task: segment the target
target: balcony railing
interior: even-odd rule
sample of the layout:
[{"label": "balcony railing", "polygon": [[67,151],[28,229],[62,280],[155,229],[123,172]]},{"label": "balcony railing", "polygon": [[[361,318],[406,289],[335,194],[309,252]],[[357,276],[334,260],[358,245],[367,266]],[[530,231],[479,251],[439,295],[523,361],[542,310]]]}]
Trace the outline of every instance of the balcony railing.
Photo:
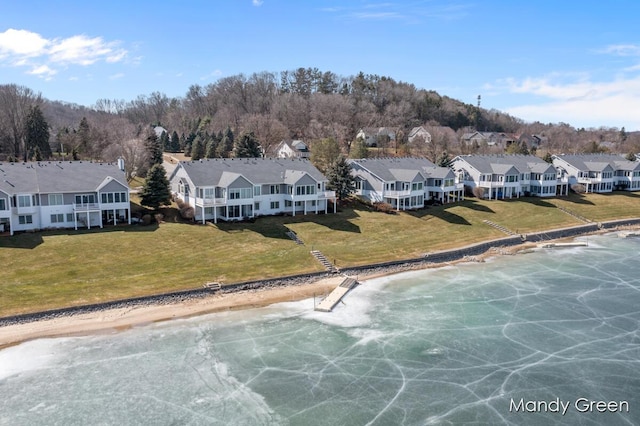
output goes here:
[{"label": "balcony railing", "polygon": [[336,197],[336,192],[334,191],[321,191],[319,192],[318,193],[318,199],[332,199]]},{"label": "balcony railing", "polygon": [[385,197],[393,197],[410,196],[411,194],[411,190],[393,191],[389,190],[385,190],[383,193],[384,198]]},{"label": "balcony railing", "polygon": [[74,211],[96,211],[100,210],[100,204],[96,203],[82,203],[80,204],[74,203],[73,206]]},{"label": "balcony railing", "polygon": [[211,206],[226,205],[228,201],[224,198],[196,198],[195,201],[196,205],[206,207]]}]

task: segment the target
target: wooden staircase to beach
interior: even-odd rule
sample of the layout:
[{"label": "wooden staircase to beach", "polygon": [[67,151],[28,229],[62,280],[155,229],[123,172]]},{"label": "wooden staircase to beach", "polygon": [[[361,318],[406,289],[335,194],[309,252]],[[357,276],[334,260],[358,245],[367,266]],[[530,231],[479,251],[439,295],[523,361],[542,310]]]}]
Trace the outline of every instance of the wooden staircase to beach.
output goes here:
[{"label": "wooden staircase to beach", "polygon": [[324,254],[317,250],[312,250],[311,253],[325,268],[328,272],[335,273],[339,272],[338,271],[338,270],[335,266],[331,264]]},{"label": "wooden staircase to beach", "polygon": [[512,236],[514,236],[519,235],[514,232],[500,225],[495,223],[488,220],[483,220],[483,222],[497,229],[506,234]]}]

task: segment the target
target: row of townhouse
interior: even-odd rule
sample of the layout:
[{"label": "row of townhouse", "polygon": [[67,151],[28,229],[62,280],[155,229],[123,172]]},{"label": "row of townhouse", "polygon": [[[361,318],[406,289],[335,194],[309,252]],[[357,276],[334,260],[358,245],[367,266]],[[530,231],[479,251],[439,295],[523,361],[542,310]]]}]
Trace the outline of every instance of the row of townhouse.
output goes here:
[{"label": "row of townhouse", "polygon": [[483,197],[490,199],[502,199],[518,197],[528,195],[543,197],[549,197],[568,194],[569,186],[567,180],[559,175],[555,166],[533,155],[462,155],[454,158],[452,166],[459,180],[468,188],[480,188],[483,192]]},{"label": "row of townhouse", "polygon": [[328,181],[326,177],[306,159],[236,158],[238,159],[213,159],[180,162],[169,177],[171,190],[175,197],[194,207],[196,220],[204,223],[208,220],[219,221],[238,220],[266,215],[289,214],[293,215],[323,212],[328,213],[329,202],[333,202],[333,212],[336,208],[336,192],[327,190]]},{"label": "row of townhouse", "polygon": [[100,227],[122,223],[131,224],[129,194],[124,172],[124,165],[121,160],[116,164],[106,163],[45,161],[26,163],[0,163],[0,232],[12,234],[16,231],[24,231],[61,228]]},{"label": "row of townhouse", "polygon": [[567,180],[570,185],[583,185],[585,192],[593,192],[604,193],[616,190],[636,191],[640,189],[640,162],[627,160],[624,156],[615,154],[574,154],[570,155],[556,155],[552,156],[553,163],[561,177]]},{"label": "row of townhouse", "polygon": [[456,177],[452,170],[446,167],[438,167],[427,159],[411,157],[404,158],[376,158],[348,160],[356,182],[356,195],[370,202],[384,202],[391,205],[396,210],[420,209],[430,202],[436,201],[443,204],[464,200],[464,188],[462,184],[457,182]]},{"label": "row of townhouse", "polygon": [[640,162],[627,160],[622,154],[579,154],[565,155],[552,155],[552,165],[533,155],[464,155],[456,157],[451,164],[459,181],[469,188],[482,188],[486,199],[504,199],[527,195],[549,197],[568,194],[570,188],[577,184],[583,186],[585,192],[607,193],[615,190],[640,191]]},{"label": "row of townhouse", "polygon": [[[460,155],[453,160],[451,168],[437,166],[423,158],[377,158],[348,160],[356,183],[356,195],[371,202],[384,202],[399,210],[419,209],[433,202],[444,204],[463,200],[465,187],[482,189],[484,199],[504,199],[527,195],[549,197],[567,194],[572,185],[581,184],[587,192],[610,192],[614,190],[640,191],[640,162],[626,160],[622,155],[555,155],[551,165],[532,155]],[[178,162],[169,179],[173,195],[194,207],[196,221],[239,220],[263,215],[325,213],[336,210],[336,192],[328,190],[328,179],[306,159],[253,159],[211,159],[198,161]],[[131,222],[129,191],[125,178],[123,161],[116,164],[75,161],[67,162],[52,161],[28,163],[0,163],[0,232],[8,232],[58,228],[100,227]]]}]

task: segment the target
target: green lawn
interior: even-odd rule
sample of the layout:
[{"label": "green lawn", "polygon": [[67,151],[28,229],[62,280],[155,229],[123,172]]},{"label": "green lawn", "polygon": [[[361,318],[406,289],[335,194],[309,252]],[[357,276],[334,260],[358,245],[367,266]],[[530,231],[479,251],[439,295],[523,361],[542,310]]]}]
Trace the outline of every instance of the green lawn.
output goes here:
[{"label": "green lawn", "polygon": [[[470,199],[460,203],[428,208],[420,211],[388,214],[373,211],[359,203],[344,208],[337,214],[258,218],[254,223],[196,225],[170,222],[154,226],[127,226],[86,231],[55,231],[23,234],[0,238],[0,256],[3,266],[0,288],[0,316],[199,287],[207,281],[233,282],[322,270],[309,252],[316,248],[341,267],[414,257],[430,252],[506,236],[482,221],[489,220],[519,233],[577,225],[583,223],[555,207],[560,206],[594,221],[640,216],[640,195],[618,193],[613,195],[592,194],[545,200],[534,198],[493,201]],[[296,232],[306,245],[297,245],[285,235],[290,228]]]}]

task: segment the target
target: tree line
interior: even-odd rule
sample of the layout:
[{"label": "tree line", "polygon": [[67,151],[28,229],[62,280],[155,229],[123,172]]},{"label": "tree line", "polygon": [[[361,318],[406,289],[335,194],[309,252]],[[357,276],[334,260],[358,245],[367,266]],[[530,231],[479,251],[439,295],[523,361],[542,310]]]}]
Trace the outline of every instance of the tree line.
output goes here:
[{"label": "tree line", "polygon": [[[496,110],[482,108],[388,77],[362,73],[347,77],[314,68],[300,68],[277,73],[265,72],[225,77],[205,86],[191,85],[183,97],[171,98],[160,92],[137,96],[132,101],[100,99],[90,107],[48,100],[29,88],[12,84],[0,85],[0,161],[58,158],[110,161],[122,156],[132,172],[145,173],[150,163],[149,139],[157,125],[167,129],[166,134],[158,136],[162,151],[181,152],[195,159],[267,154],[283,139],[302,139],[315,151],[326,148],[328,140],[333,141],[343,156],[360,157],[372,155],[420,155],[435,161],[444,154],[488,153],[506,149],[487,146],[466,146],[460,142],[462,134],[474,130],[520,134],[542,134],[548,142],[544,152],[595,152],[606,150],[621,152],[639,152],[640,136],[636,133],[628,133],[622,128],[577,129],[566,123],[530,123]],[[360,128],[385,127],[395,130],[396,140],[382,140],[374,150],[355,137]],[[410,129],[423,125],[432,136],[431,142],[420,141],[409,144],[407,139]],[[517,152],[529,152],[531,147],[518,145],[509,147]]]}]

